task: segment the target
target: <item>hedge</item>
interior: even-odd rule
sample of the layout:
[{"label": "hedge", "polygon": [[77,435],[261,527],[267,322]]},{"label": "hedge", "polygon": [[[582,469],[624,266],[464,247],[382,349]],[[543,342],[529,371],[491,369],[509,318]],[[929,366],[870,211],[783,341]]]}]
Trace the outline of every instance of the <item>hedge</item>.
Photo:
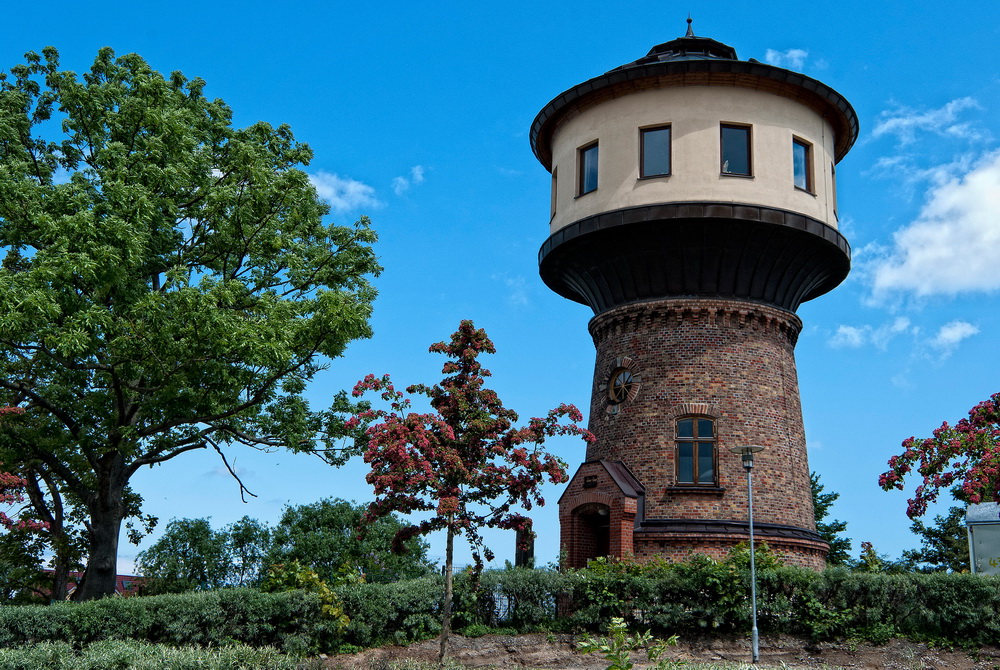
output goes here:
[{"label": "hedge", "polygon": [[317,596],[299,591],[280,593],[265,593],[251,589],[225,589],[216,591],[129,598],[112,598],[80,603],[64,602],[47,605],[0,606],[0,648],[20,646],[42,642],[65,642],[78,649],[97,641],[132,639],[178,647],[185,646],[215,647],[240,643],[253,647],[271,647],[295,656],[320,653],[334,647],[338,639],[337,625],[321,616],[321,603]]},{"label": "hedge", "polygon": [[[283,653],[299,656],[392,643],[403,644],[439,634],[442,578],[430,577],[392,584],[355,584],[336,588],[351,622],[343,629],[322,616],[318,597],[301,592],[269,594],[243,589],[35,606],[0,606],[0,648],[47,642],[64,642],[78,649],[98,641],[134,639],[172,646],[217,647],[240,643],[255,647],[273,647]],[[476,583],[467,572],[456,576],[454,629],[482,632],[487,630],[593,632],[605,630],[612,617],[624,617],[630,628],[689,638],[712,632],[748,633],[750,626],[749,572],[746,557],[738,554],[722,562],[697,557],[688,563],[641,566],[633,563],[596,561],[586,570],[566,571],[511,569],[485,572]],[[1000,644],[1000,577],[965,574],[900,574],[864,573],[835,569],[819,572],[782,566],[764,551],[758,567],[758,624],[762,634],[791,634],[817,639],[859,638],[879,643],[897,636],[949,646],[972,647]]]}]

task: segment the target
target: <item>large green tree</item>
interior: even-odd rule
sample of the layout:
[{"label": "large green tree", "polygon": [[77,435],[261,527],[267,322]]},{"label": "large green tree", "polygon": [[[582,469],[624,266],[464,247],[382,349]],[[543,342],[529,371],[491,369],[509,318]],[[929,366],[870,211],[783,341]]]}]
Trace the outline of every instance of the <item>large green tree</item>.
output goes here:
[{"label": "large green tree", "polygon": [[921,540],[921,548],[903,551],[902,562],[912,569],[924,571],[943,571],[962,572],[970,570],[970,559],[968,533],[965,523],[966,510],[964,506],[951,506],[946,516],[935,515],[933,525],[923,523],[920,519],[914,519],[910,528]]},{"label": "large green tree", "polygon": [[829,551],[826,558],[827,565],[839,566],[851,564],[851,558],[850,554],[852,543],[850,539],[841,535],[847,528],[847,522],[835,519],[827,521],[832,505],[841,495],[835,492],[824,493],[825,487],[820,481],[819,475],[813,471],[810,476],[810,480],[816,528],[817,532],[829,545]]},{"label": "large green tree", "polygon": [[156,465],[193,449],[212,448],[223,457],[229,444],[330,453],[339,430],[335,412],[311,410],[301,393],[328,357],[338,357],[352,339],[369,336],[368,316],[375,293],[367,278],[380,270],[371,247],[376,237],[365,218],[349,228],[323,223],[328,210],[302,170],[313,155],[286,127],[259,122],[242,129],[233,127],[231,110],[221,101],[205,97],[203,80],[156,73],[138,54],[119,56],[106,47],[82,76],[60,69],[56,49],[48,48],[0,75],[0,380],[5,402],[25,408],[24,414],[0,425],[0,461],[28,464],[56,479],[64,495],[72,495],[86,513],[88,562],[77,597],[85,600],[113,593],[121,524],[130,511],[130,478],[140,467]]},{"label": "large green tree", "polygon": [[145,591],[151,594],[257,585],[266,573],[265,557],[270,541],[270,528],[255,519],[246,516],[220,530],[212,529],[208,518],[171,520],[162,537],[150,547],[137,556],[136,569],[149,580]]},{"label": "large green tree", "polygon": [[349,571],[371,582],[387,583],[424,576],[433,569],[427,558],[428,543],[418,536],[404,541],[404,552],[396,553],[391,551],[394,536],[407,526],[395,514],[366,519],[367,506],[359,506],[340,499],[326,499],[310,504],[286,507],[278,524],[273,530],[267,564],[297,562],[314,570],[325,581],[335,583],[344,571]]}]

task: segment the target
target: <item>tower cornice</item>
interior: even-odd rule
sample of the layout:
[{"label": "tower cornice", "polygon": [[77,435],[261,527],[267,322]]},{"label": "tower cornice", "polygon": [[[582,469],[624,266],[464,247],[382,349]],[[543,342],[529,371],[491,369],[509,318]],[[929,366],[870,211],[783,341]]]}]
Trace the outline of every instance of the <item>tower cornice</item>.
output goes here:
[{"label": "tower cornice", "polygon": [[[675,328],[682,322],[702,322],[713,327],[730,328],[745,328],[771,334],[786,341],[793,349],[802,328],[802,322],[795,313],[764,304],[736,300],[689,298],[652,300],[621,306],[593,317],[587,327],[596,343],[606,339],[611,332],[666,329]],[[706,410],[698,413],[711,413]]]}]

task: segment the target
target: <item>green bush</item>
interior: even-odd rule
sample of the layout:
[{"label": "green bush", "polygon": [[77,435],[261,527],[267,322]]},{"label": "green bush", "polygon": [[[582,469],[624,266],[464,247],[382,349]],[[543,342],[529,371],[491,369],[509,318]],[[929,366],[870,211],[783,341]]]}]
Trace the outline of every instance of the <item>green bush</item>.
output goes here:
[{"label": "green bush", "polygon": [[386,643],[405,644],[437,635],[440,631],[440,613],[443,594],[443,579],[436,576],[389,584],[357,584],[340,586],[336,590],[350,619],[341,637],[341,644],[366,648]]},{"label": "green bush", "polygon": [[318,662],[305,666],[296,659],[280,653],[273,648],[257,648],[244,645],[235,645],[223,648],[203,649],[191,647],[177,648],[129,640],[108,640],[94,643],[78,651],[66,642],[45,642],[26,647],[0,650],[0,670],[35,670],[42,668],[57,670],[113,670],[117,669],[146,670],[302,670],[322,667]]},{"label": "green bush", "polygon": [[[366,648],[383,644],[405,644],[439,634],[443,580],[436,576],[389,584],[345,584],[332,589],[350,620],[345,628],[323,613],[323,602],[317,595],[298,591],[271,593],[242,589],[35,606],[0,606],[0,649],[58,641],[78,650],[103,640],[137,639],[172,646],[224,647],[237,643],[258,647],[272,647],[295,658],[333,650]],[[624,561],[594,561],[588,569],[567,571],[511,569],[484,572],[478,580],[465,572],[456,577],[454,628],[471,634],[498,630],[606,633],[608,623],[618,616],[630,630],[648,630],[661,637],[677,634],[686,639],[717,631],[748,633],[750,628],[749,572],[746,553],[738,551],[722,562],[698,556],[686,563],[641,565]],[[851,572],[841,568],[820,572],[780,565],[767,551],[758,553],[758,624],[762,633],[800,635],[817,639],[856,638],[881,643],[896,635],[946,646],[976,647],[1000,643],[1000,578],[980,575],[934,573],[896,574]]]},{"label": "green bush", "polygon": [[251,589],[225,589],[217,591],[132,598],[111,598],[81,603],[63,602],[45,606],[16,606],[0,607],[0,647],[12,647],[51,641],[65,642],[77,648],[99,641],[134,639],[175,646],[223,646],[236,642],[255,647],[271,646],[293,655],[315,654],[333,648],[338,640],[337,623],[322,616],[322,603],[316,595],[298,591],[270,594]]}]

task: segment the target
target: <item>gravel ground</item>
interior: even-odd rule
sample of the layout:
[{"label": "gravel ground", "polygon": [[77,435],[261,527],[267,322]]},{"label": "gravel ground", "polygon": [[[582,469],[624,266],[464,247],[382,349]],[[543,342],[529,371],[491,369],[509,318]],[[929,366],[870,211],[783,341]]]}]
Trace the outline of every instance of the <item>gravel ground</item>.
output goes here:
[{"label": "gravel ground", "polygon": [[[936,649],[904,640],[894,640],[879,646],[859,642],[815,643],[787,636],[767,637],[760,639],[760,667],[793,668],[842,668],[908,670],[1000,670],[1000,647],[983,648],[974,654],[959,650]],[[602,670],[608,665],[596,655],[584,656],[574,651],[573,636],[532,634],[515,636],[490,635],[474,638],[452,636],[450,658],[468,668],[512,669],[516,668]],[[404,647],[393,646],[367,650],[356,654],[332,656],[326,659],[326,667],[332,669],[362,668],[368,670],[381,670],[393,663],[410,660],[432,663],[437,659],[439,643],[435,638]],[[672,659],[692,663],[739,665],[750,660],[749,639],[719,636],[702,640],[682,641],[669,654]],[[636,655],[636,668],[644,668],[643,658]]]}]

